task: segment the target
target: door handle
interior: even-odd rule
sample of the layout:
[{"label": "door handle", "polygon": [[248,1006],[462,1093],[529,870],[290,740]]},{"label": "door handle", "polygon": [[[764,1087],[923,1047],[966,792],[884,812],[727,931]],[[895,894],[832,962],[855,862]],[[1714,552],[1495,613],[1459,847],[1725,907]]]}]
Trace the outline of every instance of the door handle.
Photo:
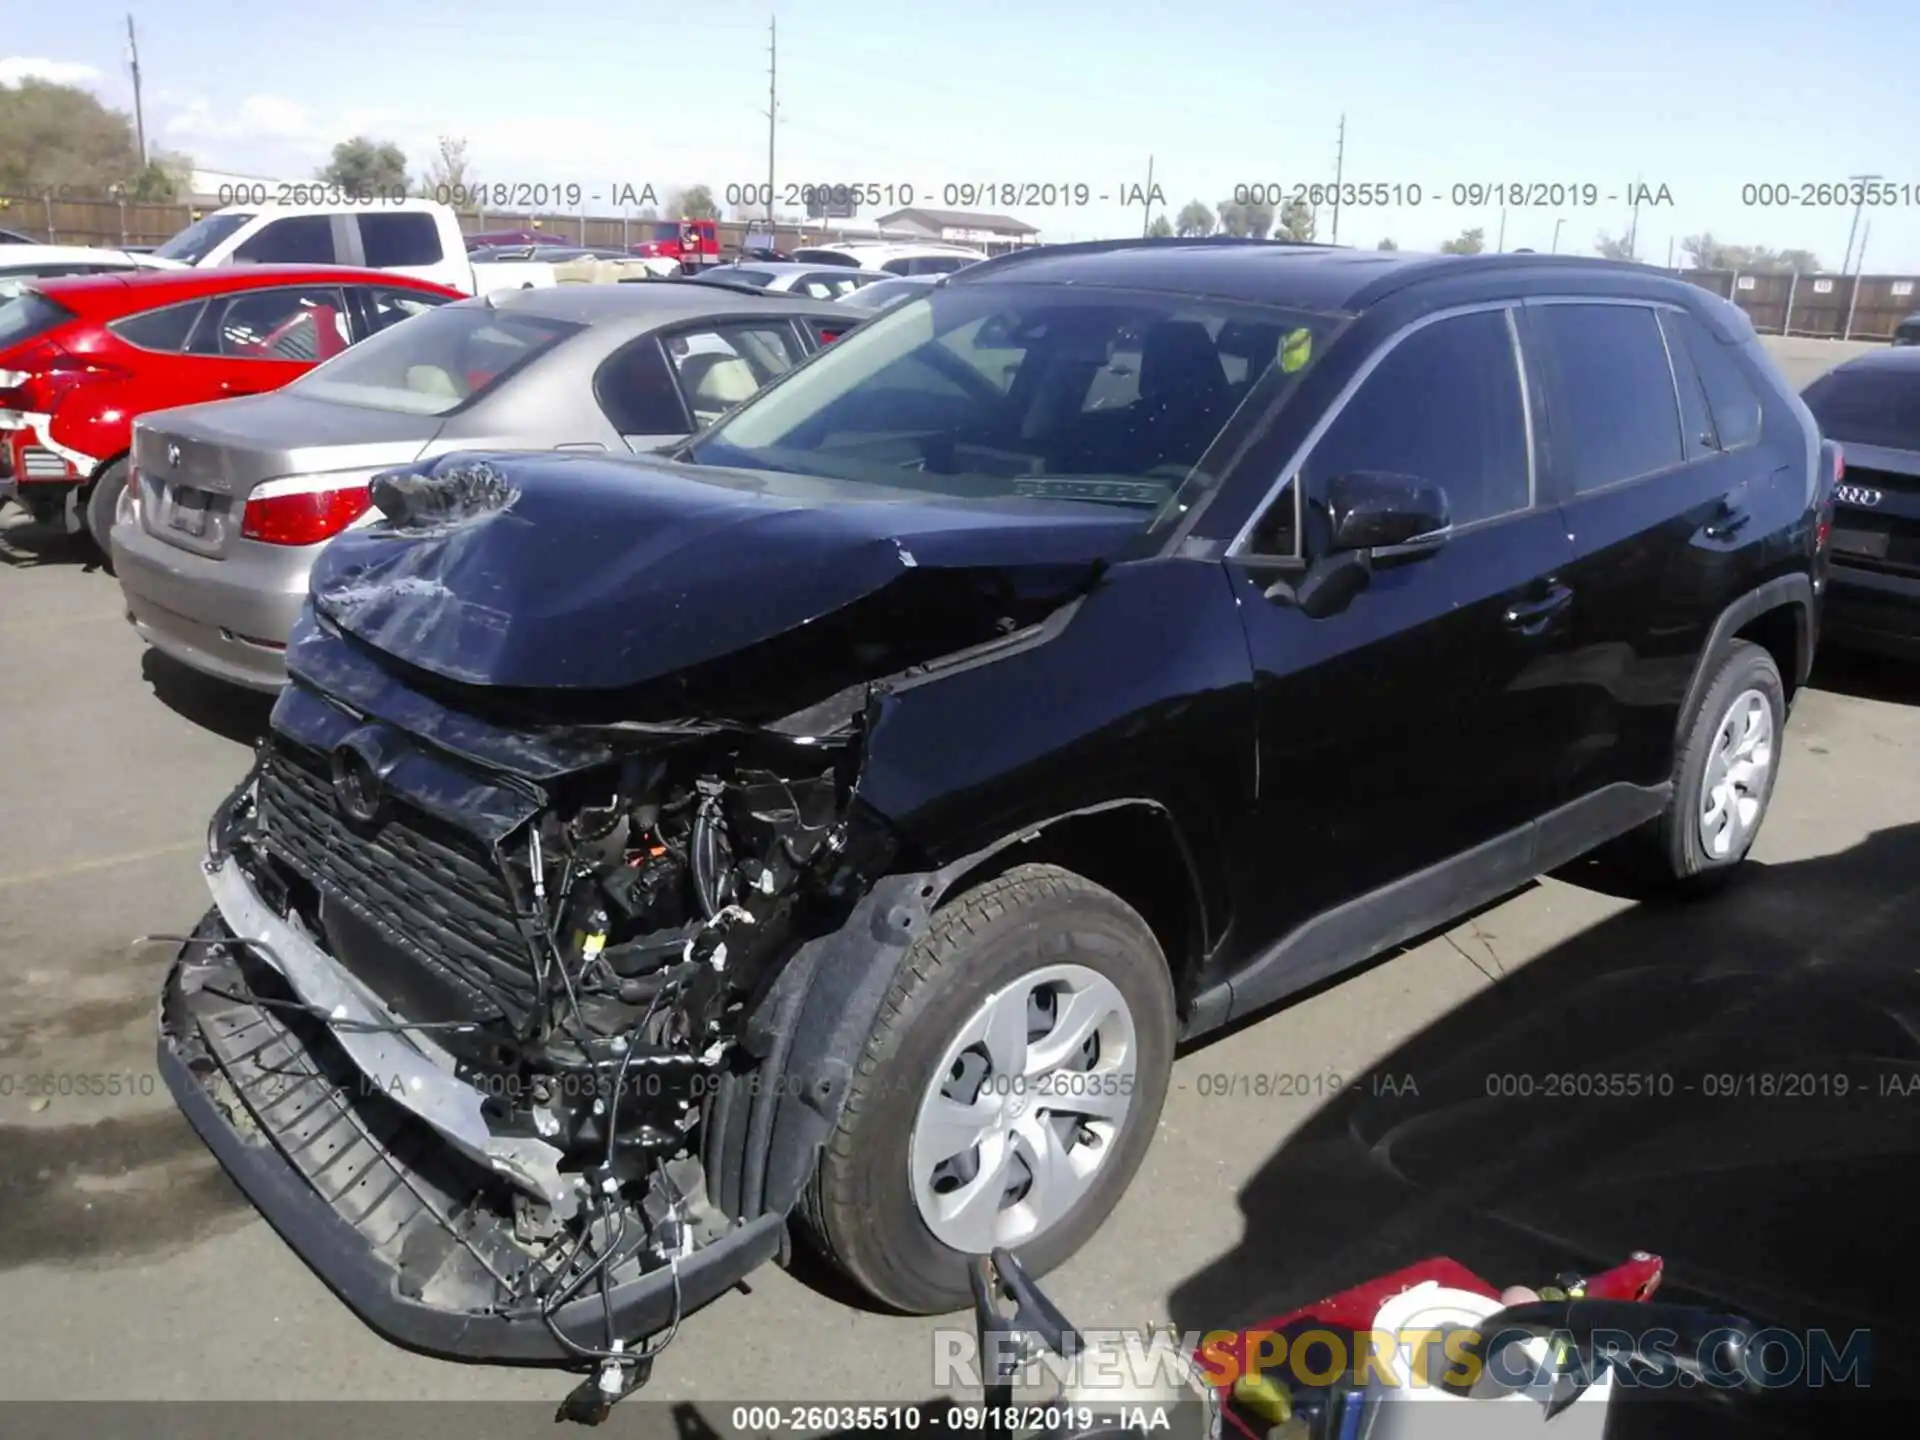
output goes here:
[{"label": "door handle", "polygon": [[1736,535],[1750,523],[1752,517],[1749,513],[1730,504],[1725,504],[1716,518],[1705,526],[1703,532],[1706,537],[1717,541],[1729,539]]},{"label": "door handle", "polygon": [[1572,589],[1553,581],[1543,596],[1535,599],[1515,602],[1509,605],[1503,615],[1503,622],[1509,627],[1529,636],[1541,634],[1555,618],[1567,609],[1573,598]]}]

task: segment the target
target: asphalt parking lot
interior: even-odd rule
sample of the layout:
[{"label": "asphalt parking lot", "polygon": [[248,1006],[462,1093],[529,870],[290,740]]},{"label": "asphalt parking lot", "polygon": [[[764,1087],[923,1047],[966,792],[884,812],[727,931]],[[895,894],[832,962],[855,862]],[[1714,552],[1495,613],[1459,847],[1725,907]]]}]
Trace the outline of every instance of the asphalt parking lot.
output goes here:
[{"label": "asphalt parking lot", "polygon": [[[1886,1079],[1920,1074],[1920,994],[1910,950],[1920,906],[1920,672],[1829,654],[1787,731],[1779,789],[1750,874],[1726,896],[1680,908],[1643,904],[1583,870],[1542,881],[1454,928],[1182,1058],[1154,1150],[1113,1220],[1048,1287],[1069,1313],[1103,1326],[1171,1321],[1186,1330],[1244,1323],[1429,1254],[1450,1253],[1509,1284],[1651,1248],[1667,1255],[1676,1285],[1808,1324],[1833,1316],[1912,1336],[1891,1252],[1908,1211],[1920,1101]],[[27,1399],[521,1399],[552,1404],[571,1382],[537,1371],[463,1367],[402,1352],[363,1327],[249,1209],[175,1113],[153,1066],[153,1004],[169,947],[134,947],[140,934],[185,932],[208,905],[195,864],[208,812],[239,776],[267,705],[205,686],[144,650],[122,618],[117,587],[80,549],[23,526],[13,509],[0,518],[0,1397]],[[861,1310],[817,1272],[768,1270],[684,1324],[646,1394],[719,1413],[734,1399],[915,1399],[933,1392],[932,1322]],[[1746,1073],[1765,1067],[1848,1078],[1776,1093],[1613,1102],[1491,1096],[1489,1077],[1587,1069]],[[1834,361],[1841,347],[1810,340],[1780,345],[1797,384]],[[27,1076],[65,1074],[112,1093],[28,1097]],[[517,1430],[545,1417],[509,1408],[465,1431]]]}]

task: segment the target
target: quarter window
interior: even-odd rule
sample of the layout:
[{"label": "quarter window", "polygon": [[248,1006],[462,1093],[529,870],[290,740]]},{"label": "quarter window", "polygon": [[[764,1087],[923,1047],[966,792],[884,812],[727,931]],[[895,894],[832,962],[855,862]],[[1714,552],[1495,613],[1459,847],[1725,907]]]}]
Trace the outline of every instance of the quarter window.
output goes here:
[{"label": "quarter window", "polygon": [[1637,305],[1553,304],[1528,308],[1529,334],[1537,349],[1551,417],[1553,453],[1573,492],[1579,495],[1676,467],[1685,461],[1678,394],[1655,310]]},{"label": "quarter window", "polygon": [[[1463,526],[1529,508],[1531,485],[1523,395],[1506,312],[1495,310],[1450,317],[1419,328],[1394,346],[1361,384],[1310,453],[1297,478],[1310,498],[1323,496],[1334,477],[1357,471],[1413,476],[1438,484],[1446,494],[1452,524]],[[1252,538],[1257,553],[1293,554],[1293,496],[1283,492]]]},{"label": "quarter window", "polygon": [[142,349],[165,353],[178,353],[184,351],[195,322],[206,305],[202,300],[155,309],[111,323],[108,328],[121,339]]},{"label": "quarter window", "polygon": [[688,414],[657,339],[651,333],[629,344],[602,363],[593,381],[596,398],[608,420],[623,437],[685,434],[690,428]]}]

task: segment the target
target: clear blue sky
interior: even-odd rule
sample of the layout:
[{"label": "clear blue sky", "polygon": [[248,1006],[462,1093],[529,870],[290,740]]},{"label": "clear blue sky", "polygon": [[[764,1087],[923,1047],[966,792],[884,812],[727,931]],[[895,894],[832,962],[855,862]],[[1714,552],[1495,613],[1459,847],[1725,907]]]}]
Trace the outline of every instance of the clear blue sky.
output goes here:
[{"label": "clear blue sky", "polygon": [[[778,179],[906,185],[937,207],[948,183],[1084,182],[1096,198],[1145,181],[1149,155],[1169,205],[1228,198],[1237,183],[1331,180],[1338,116],[1347,114],[1346,180],[1425,188],[1419,207],[1344,208],[1340,239],[1426,249],[1475,224],[1495,243],[1500,209],[1453,206],[1452,185],[1539,182],[1599,187],[1600,205],[1507,209],[1505,244],[1548,249],[1558,219],[1561,249],[1589,250],[1598,231],[1624,231],[1629,185],[1667,186],[1673,202],[1640,211],[1641,256],[1664,264],[1669,242],[1705,229],[1725,241],[1808,248],[1836,268],[1849,238],[1850,207],[1743,204],[1743,184],[1829,182],[1874,172],[1909,189],[1896,205],[1868,209],[1867,269],[1920,270],[1920,91],[1912,82],[1920,9],[1912,0],[1763,0],[1728,11],[1653,0],[1575,6],[1502,0],[1399,0],[1289,7],[1258,0],[1026,0],[916,6],[855,0],[643,4],[309,0],[135,0],[151,137],[213,168],[302,179],[354,130],[400,141],[418,169],[438,133],[463,134],[485,180],[669,187],[766,179],[767,17],[779,21]],[[82,74],[110,102],[129,104],[123,29],[128,0],[12,0],[0,37],[0,79],[25,72]],[[1139,232],[1141,213],[1096,200],[1086,208],[1014,209],[1054,240]]]}]

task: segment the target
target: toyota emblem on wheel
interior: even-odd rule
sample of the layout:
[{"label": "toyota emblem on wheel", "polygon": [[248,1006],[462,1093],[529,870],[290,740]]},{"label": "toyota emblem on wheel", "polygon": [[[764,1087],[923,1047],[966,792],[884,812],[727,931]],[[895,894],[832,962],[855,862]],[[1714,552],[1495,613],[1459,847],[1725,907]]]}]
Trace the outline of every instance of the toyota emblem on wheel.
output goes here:
[{"label": "toyota emblem on wheel", "polygon": [[1840,503],[1863,508],[1870,508],[1878,506],[1884,497],[1882,490],[1861,486],[1842,484],[1835,487],[1835,496]]}]

